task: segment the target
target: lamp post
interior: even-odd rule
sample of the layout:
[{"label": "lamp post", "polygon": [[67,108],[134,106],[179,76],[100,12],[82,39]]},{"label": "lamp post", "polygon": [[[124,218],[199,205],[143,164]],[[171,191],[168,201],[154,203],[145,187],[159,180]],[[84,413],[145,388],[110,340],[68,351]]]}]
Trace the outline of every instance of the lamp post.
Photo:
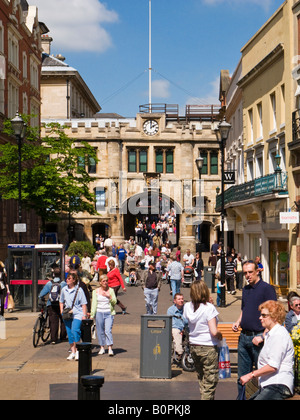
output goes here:
[{"label": "lamp post", "polygon": [[198,229],[199,229],[198,233],[199,247],[200,248],[199,250],[200,254],[202,252],[202,248],[201,241],[202,243],[201,227],[202,221],[201,216],[202,218],[201,205],[201,177],[204,160],[201,156],[201,155],[195,160],[199,175],[199,213],[200,221]]},{"label": "lamp post", "polygon": [[[25,135],[26,125],[26,124],[18,112],[17,112],[15,117],[11,120],[12,129],[16,138],[18,142],[18,194],[19,192],[18,201],[18,223],[21,224],[22,222],[22,211],[21,182],[21,155],[22,141]],[[19,232],[19,243],[21,243],[21,232]]]},{"label": "lamp post", "polygon": [[275,159],[277,166],[275,172],[275,176],[276,176],[275,180],[276,186],[275,190],[280,191],[282,188],[282,170],[280,166],[281,162],[281,157],[279,153],[279,151],[277,151],[277,153],[275,157]]},{"label": "lamp post", "polygon": [[[222,285],[225,285],[225,260],[224,239],[225,217],[225,199],[224,195],[225,191],[225,176],[224,172],[225,158],[225,148],[231,126],[225,119],[219,124],[219,125],[215,132],[220,145],[221,153],[221,170],[222,174],[221,185],[221,219],[221,275],[221,281]],[[221,298],[220,307],[226,307],[226,300],[225,287],[221,287]]]}]

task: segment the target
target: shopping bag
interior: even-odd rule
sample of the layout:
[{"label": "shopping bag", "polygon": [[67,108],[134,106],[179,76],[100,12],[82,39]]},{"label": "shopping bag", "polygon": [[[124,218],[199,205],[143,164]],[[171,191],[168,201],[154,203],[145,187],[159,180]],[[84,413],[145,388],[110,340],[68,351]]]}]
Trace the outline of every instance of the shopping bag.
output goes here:
[{"label": "shopping bag", "polygon": [[4,309],[7,310],[8,308],[8,296],[7,294],[4,305]]},{"label": "shopping bag", "polygon": [[230,357],[229,348],[226,342],[226,339],[222,339],[221,346],[219,350],[219,377],[220,379],[224,379],[231,378],[231,370]]},{"label": "shopping bag", "polygon": [[9,294],[8,297],[8,301],[7,308],[9,312],[12,312],[14,310],[15,306],[13,298],[11,294]]}]

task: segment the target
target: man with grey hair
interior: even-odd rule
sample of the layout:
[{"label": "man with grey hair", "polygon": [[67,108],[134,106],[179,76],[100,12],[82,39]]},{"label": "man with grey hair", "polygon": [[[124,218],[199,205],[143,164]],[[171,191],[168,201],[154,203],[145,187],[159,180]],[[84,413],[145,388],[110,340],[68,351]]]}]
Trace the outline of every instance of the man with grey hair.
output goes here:
[{"label": "man with grey hair", "polygon": [[291,309],[288,313],[286,317],[285,324],[285,326],[289,333],[291,333],[294,327],[299,323],[300,319],[300,297],[298,296],[293,296],[289,301]]}]

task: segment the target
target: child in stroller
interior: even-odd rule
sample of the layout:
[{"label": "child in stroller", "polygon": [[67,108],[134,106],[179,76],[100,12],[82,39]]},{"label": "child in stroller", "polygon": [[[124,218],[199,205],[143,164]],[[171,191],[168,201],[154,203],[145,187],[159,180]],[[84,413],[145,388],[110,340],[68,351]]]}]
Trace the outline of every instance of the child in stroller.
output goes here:
[{"label": "child in stroller", "polygon": [[137,286],[137,278],[136,267],[130,267],[129,272],[129,285],[132,286]]}]

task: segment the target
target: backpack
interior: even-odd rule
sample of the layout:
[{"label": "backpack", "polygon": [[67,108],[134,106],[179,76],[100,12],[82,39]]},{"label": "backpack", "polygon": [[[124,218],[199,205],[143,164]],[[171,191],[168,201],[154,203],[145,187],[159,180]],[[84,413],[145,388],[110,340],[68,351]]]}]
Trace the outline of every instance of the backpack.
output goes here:
[{"label": "backpack", "polygon": [[49,295],[49,299],[52,305],[53,304],[57,304],[59,303],[59,299],[61,290],[61,285],[59,281],[59,283],[51,281],[52,284],[51,289]]}]

